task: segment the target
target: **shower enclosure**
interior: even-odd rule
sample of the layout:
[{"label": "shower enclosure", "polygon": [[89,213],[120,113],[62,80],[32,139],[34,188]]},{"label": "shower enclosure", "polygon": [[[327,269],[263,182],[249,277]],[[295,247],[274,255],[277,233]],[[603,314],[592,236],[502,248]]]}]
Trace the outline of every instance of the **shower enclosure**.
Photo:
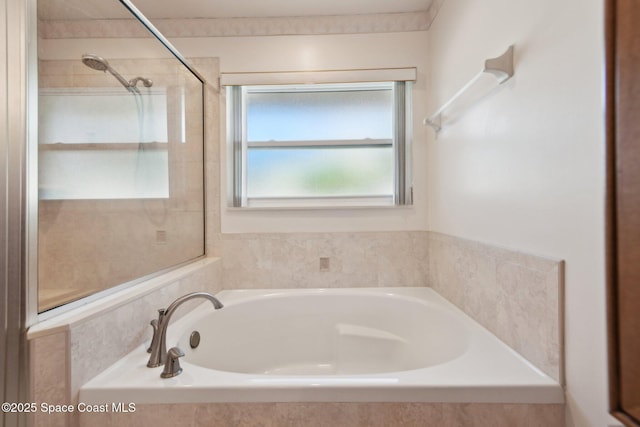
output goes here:
[{"label": "shower enclosure", "polygon": [[[114,287],[130,285],[143,278],[204,255],[203,80],[164,39],[159,40],[148,29],[149,21],[139,22],[130,12],[136,8],[126,0],[38,0],[38,92],[37,173],[38,177],[37,248],[37,306],[41,313]],[[131,33],[127,43],[108,35],[116,29]]]}]

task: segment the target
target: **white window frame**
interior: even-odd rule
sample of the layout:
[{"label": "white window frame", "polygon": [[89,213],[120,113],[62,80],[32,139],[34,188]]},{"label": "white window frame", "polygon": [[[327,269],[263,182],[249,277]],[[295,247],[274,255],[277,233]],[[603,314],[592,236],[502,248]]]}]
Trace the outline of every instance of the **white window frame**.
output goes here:
[{"label": "white window frame", "polygon": [[[316,85],[296,84],[260,85],[226,85],[227,113],[227,144],[229,152],[228,194],[227,201],[230,208],[277,208],[300,207],[338,207],[361,206],[366,207],[412,205],[411,167],[411,144],[412,140],[411,99],[412,82],[408,81],[389,81],[387,82],[358,82]],[[392,146],[394,154],[394,190],[392,195],[355,196],[343,197],[338,196],[324,197],[281,197],[247,198],[247,150],[252,147],[260,146],[264,148],[293,147],[325,147]],[[389,139],[382,139],[303,141],[271,141],[247,142],[246,93],[290,92],[305,91],[370,90],[379,88],[392,89],[393,97],[393,136]]]}]

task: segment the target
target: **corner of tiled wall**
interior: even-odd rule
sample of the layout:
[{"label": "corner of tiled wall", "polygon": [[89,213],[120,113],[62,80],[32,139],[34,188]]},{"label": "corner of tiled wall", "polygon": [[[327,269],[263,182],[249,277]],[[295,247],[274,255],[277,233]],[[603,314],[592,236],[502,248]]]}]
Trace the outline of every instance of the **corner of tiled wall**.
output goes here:
[{"label": "corner of tiled wall", "polygon": [[562,301],[564,262],[443,234],[432,232],[429,236],[429,285],[526,358],[545,373],[559,382],[563,382],[562,353]]},{"label": "corner of tiled wall", "polygon": [[[166,284],[116,307],[102,310],[100,313],[75,322],[66,329],[49,334],[42,334],[30,341],[32,379],[31,384],[31,398],[36,402],[56,403],[61,404],[77,403],[77,397],[80,387],[89,380],[138,346],[148,344],[152,333],[149,323],[155,316],[157,308],[166,306],[178,297],[190,292],[201,291],[216,293],[222,290],[220,260],[213,258],[207,258],[179,269]],[[59,426],[74,426],[77,422],[77,414],[66,415],[58,414],[51,416],[38,412],[32,419],[32,425],[40,427]],[[174,321],[189,311],[198,301],[186,303],[176,314]]]}]

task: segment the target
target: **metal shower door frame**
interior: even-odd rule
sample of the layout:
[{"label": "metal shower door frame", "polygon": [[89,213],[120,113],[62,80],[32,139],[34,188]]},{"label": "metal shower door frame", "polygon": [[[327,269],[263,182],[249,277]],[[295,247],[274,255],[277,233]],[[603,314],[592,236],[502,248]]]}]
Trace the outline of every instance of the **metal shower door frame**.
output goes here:
[{"label": "metal shower door frame", "polygon": [[[28,148],[29,132],[35,128],[28,123],[29,85],[35,84],[30,78],[29,67],[33,65],[28,57],[33,49],[29,45],[36,42],[31,11],[35,6],[35,0],[6,0],[0,7],[0,55],[6,60],[0,67],[0,161],[0,257],[2,264],[0,271],[0,321],[3,327],[0,333],[0,392],[3,402],[17,403],[26,401],[29,394],[28,362],[29,358],[25,335],[28,323],[29,301],[28,279],[29,273],[29,235],[37,231],[27,212],[33,205],[29,199],[29,185],[33,185],[33,173],[30,180]],[[28,424],[25,414],[3,411],[0,415],[0,424],[7,426],[24,426]]]}]

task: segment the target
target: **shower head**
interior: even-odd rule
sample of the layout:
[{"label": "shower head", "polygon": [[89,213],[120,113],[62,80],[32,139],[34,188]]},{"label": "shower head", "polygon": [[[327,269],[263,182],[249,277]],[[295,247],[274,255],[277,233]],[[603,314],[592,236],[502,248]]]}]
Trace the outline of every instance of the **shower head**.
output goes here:
[{"label": "shower head", "polygon": [[142,81],[145,87],[151,87],[153,83],[150,79],[139,77],[128,81],[123,78],[118,72],[113,69],[105,59],[99,56],[91,54],[83,54],[81,59],[84,65],[95,70],[106,72],[107,71],[111,74],[126,88],[131,91],[137,91],[136,84],[137,86],[138,81]]},{"label": "shower head", "polygon": [[82,62],[87,66],[95,70],[102,71],[107,71],[110,67],[107,61],[103,58],[99,56],[90,54],[83,54],[82,57]]}]

